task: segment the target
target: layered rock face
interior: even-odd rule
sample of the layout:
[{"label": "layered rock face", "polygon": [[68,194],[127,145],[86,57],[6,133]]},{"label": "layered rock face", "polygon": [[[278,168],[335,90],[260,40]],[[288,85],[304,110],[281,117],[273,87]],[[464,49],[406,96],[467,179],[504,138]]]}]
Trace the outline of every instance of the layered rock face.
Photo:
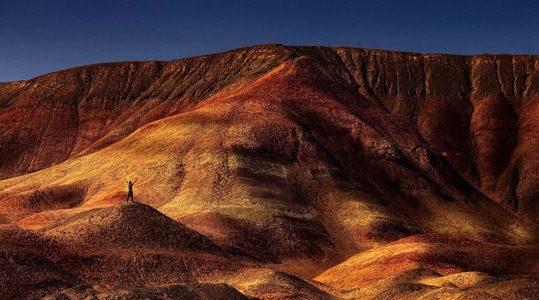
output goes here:
[{"label": "layered rock face", "polygon": [[[113,290],[77,286],[82,282],[99,285],[104,282],[133,286],[166,286],[187,293],[196,282],[206,292],[280,299],[301,291],[310,299],[388,297],[401,290],[434,297],[488,295],[507,298],[522,296],[524,282],[533,283],[539,268],[536,243],[539,236],[535,179],[538,165],[535,109],[539,99],[539,57],[532,56],[486,55],[462,56],[404,53],[364,49],[267,45],[169,62],[141,62],[92,65],[49,74],[24,82],[0,83],[0,205],[0,222],[6,257],[21,252],[44,259],[55,277],[65,269],[64,281],[34,295],[117,293]],[[134,200],[145,204],[123,205],[125,180],[137,179]],[[109,270],[139,270],[130,281]],[[121,237],[121,231],[129,231],[130,223],[138,228],[131,237]],[[135,294],[162,293],[154,289],[133,290]],[[339,277],[342,272],[357,275],[360,281]],[[454,276],[465,278],[451,290],[444,289],[456,280]],[[476,251],[483,251],[494,260],[482,260]],[[505,276],[525,276],[518,284]],[[478,279],[491,280],[492,286],[485,288]]]},{"label": "layered rock face", "polygon": [[372,103],[390,113],[394,121],[418,133],[435,149],[442,154],[463,178],[506,207],[517,211],[522,204],[527,208],[535,193],[534,177],[525,175],[534,167],[535,122],[534,112],[539,94],[538,58],[533,56],[490,55],[472,56],[430,55],[347,48],[327,48],[287,47],[275,45],[242,49],[222,54],[168,62],[118,63],[83,67],[46,75],[26,82],[3,83],[0,87],[2,128],[0,177],[7,178],[32,172],[60,163],[73,156],[92,152],[118,141],[144,124],[185,111],[212,95],[229,90],[238,90],[286,61],[298,56],[308,57],[348,85]]},{"label": "layered rock face", "polygon": [[0,99],[2,132],[1,143],[2,158],[0,174],[1,178],[7,178],[39,170],[60,163],[73,156],[91,152],[113,143],[128,135],[144,124],[175,114],[195,105],[212,94],[225,88],[241,88],[242,80],[252,77],[267,71],[278,64],[280,58],[273,55],[282,54],[263,47],[247,50],[243,53],[231,53],[208,57],[202,57],[165,63],[161,62],[119,63],[83,67],[46,75],[26,82],[4,83],[0,84]]}]

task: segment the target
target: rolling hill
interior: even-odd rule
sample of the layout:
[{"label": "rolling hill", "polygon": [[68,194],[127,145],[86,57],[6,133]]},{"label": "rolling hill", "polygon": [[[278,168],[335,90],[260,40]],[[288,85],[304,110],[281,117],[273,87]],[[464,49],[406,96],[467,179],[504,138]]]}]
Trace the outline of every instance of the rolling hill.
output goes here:
[{"label": "rolling hill", "polygon": [[[37,284],[13,283],[14,277],[3,277],[4,297],[80,297],[84,295],[164,298],[168,292],[178,297],[207,299],[253,297],[264,299],[303,298],[307,299],[484,298],[520,299],[538,293],[539,250],[538,175],[539,120],[535,117],[539,99],[539,57],[502,55],[463,56],[407,53],[367,49],[262,45],[206,56],[163,62],[128,62],[85,66],[45,75],[25,82],[0,83],[0,249],[7,260]],[[126,180],[135,180],[135,203],[126,203]],[[37,261],[40,267],[22,268]]]}]

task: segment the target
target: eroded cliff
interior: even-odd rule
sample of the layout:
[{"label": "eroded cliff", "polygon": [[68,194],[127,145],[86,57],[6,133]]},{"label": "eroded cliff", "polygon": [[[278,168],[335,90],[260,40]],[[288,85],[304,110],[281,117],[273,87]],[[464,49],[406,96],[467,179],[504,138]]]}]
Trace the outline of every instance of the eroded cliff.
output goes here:
[{"label": "eroded cliff", "polygon": [[[418,294],[436,289],[438,294],[487,293],[503,297],[508,289],[494,290],[510,281],[504,275],[532,277],[539,272],[535,243],[539,238],[537,207],[538,127],[539,57],[499,55],[463,56],[405,53],[364,49],[267,45],[234,50],[225,53],[167,62],[139,62],[92,65],[49,74],[27,81],[0,84],[0,224],[0,234],[9,257],[13,250],[38,255],[76,276],[65,285],[75,285],[78,281],[148,286],[223,282],[252,297],[284,297],[301,288],[310,297],[368,298],[410,283]],[[124,179],[137,179],[135,199],[157,209],[122,205]],[[112,270],[136,270],[135,281],[101,275]],[[99,247],[97,256],[87,249],[93,237],[97,246],[111,242],[122,254]],[[450,292],[443,288],[455,279],[449,276],[462,276],[467,283]],[[131,237],[121,235],[132,224],[139,224],[138,214],[145,219]],[[332,285],[337,291],[307,281],[322,273],[317,280]],[[342,269],[363,279],[359,281],[339,277]],[[489,277],[494,291],[472,280]],[[77,292],[93,293],[99,288],[78,288]],[[524,285],[514,284],[516,296]],[[138,251],[148,251],[139,259]]]}]

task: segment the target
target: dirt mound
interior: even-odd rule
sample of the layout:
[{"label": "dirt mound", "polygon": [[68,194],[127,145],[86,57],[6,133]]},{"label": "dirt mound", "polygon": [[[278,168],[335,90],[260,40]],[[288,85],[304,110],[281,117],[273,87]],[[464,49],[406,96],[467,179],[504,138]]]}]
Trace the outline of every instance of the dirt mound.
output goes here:
[{"label": "dirt mound", "polygon": [[103,208],[96,208],[74,215],[41,230],[42,236],[56,245],[57,250],[50,254],[61,267],[75,274],[86,282],[92,284],[110,284],[130,286],[140,286],[171,285],[181,283],[215,282],[216,278],[220,278],[250,265],[249,260],[244,257],[236,257],[223,250],[204,236],[167,217],[150,206],[137,203],[129,203]]},{"label": "dirt mound", "polygon": [[322,290],[315,285],[295,276],[286,273],[265,269],[250,269],[229,280],[228,283],[246,295],[263,299],[292,299],[290,298],[320,300],[335,299],[333,296]]},{"label": "dirt mound", "polygon": [[205,252],[218,250],[216,246],[205,237],[166,216],[149,206],[138,203],[131,203],[118,205],[106,208],[97,208],[80,213],[42,229],[44,236],[55,240],[64,245],[76,246],[80,249],[121,248],[158,249],[162,248],[201,251]]},{"label": "dirt mound", "polygon": [[85,299],[89,298],[96,299],[179,299],[206,300],[246,300],[250,299],[233,288],[224,284],[194,284],[190,285],[180,285],[164,287],[109,287],[94,287],[82,286],[69,289],[48,296],[44,298],[48,300],[65,299]]}]

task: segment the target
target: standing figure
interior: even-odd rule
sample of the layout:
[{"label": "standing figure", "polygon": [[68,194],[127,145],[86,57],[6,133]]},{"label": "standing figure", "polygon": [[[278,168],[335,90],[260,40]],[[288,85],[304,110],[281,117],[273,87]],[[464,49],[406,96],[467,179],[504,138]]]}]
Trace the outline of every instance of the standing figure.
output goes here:
[{"label": "standing figure", "polygon": [[136,180],[134,181],[129,181],[127,182],[128,186],[128,191],[127,198],[126,202],[128,203],[130,198],[134,204],[135,200],[134,202],[133,189],[133,185],[135,184]]}]

